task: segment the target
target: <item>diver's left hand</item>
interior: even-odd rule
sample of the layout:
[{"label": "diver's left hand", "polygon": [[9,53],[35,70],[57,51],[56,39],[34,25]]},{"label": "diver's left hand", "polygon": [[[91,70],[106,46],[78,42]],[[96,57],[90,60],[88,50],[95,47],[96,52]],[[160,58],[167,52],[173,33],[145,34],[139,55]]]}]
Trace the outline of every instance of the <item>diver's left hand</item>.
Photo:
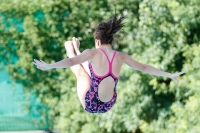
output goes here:
[{"label": "diver's left hand", "polygon": [[35,59],[34,58],[34,62],[31,62],[36,65],[38,69],[43,70],[43,71],[52,69],[49,64],[48,64],[41,60],[39,61]]},{"label": "diver's left hand", "polygon": [[178,83],[179,82],[178,77],[183,74],[187,72],[186,71],[182,71],[182,72],[175,73],[170,75],[170,78]]}]

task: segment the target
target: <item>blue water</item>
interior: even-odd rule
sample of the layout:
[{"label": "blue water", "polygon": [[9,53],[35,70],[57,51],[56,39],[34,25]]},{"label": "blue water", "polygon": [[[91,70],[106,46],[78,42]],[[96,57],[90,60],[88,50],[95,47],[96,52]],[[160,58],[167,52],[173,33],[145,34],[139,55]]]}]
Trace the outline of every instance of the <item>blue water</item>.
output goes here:
[{"label": "blue water", "polygon": [[[25,93],[23,85],[22,85],[18,83],[13,83],[10,78],[9,73],[4,70],[1,70],[0,73],[0,131],[9,131],[16,130],[14,131],[27,130],[34,130],[38,129],[39,130],[44,129],[48,129],[49,124],[50,122],[48,121],[48,116],[42,116],[37,109],[37,106],[43,106],[46,111],[46,115],[49,112],[46,110],[46,106],[42,105],[39,100],[33,93],[29,93],[29,95],[26,94],[28,93]],[[29,111],[27,110],[25,105],[32,107]],[[28,97],[31,100],[27,100]],[[47,118],[45,121],[44,117]]]},{"label": "blue water", "polygon": [[11,82],[9,75],[5,70],[1,70],[3,71],[0,71],[0,115],[13,116],[11,115],[18,116],[24,116],[28,114],[24,111],[22,104],[25,99],[25,95],[24,90],[22,85],[18,84],[15,83],[15,84]]},{"label": "blue water", "polygon": [[[38,98],[34,95],[34,93],[29,92],[29,94],[25,93],[23,85],[12,81],[11,80],[9,73],[4,69],[0,71],[0,131],[9,131],[13,130],[18,131],[23,130],[44,129],[48,129],[49,125],[48,116],[48,111],[46,106],[42,105]],[[5,31],[6,30],[9,30],[10,27],[16,27],[18,32],[19,33],[24,31],[23,24],[23,18],[19,19],[18,17],[18,19],[13,16],[13,17],[8,19],[5,14],[3,14],[0,10],[0,16],[3,20],[3,21],[2,25],[6,27]],[[44,17],[44,13],[43,12],[39,10],[34,13],[34,17],[39,20],[41,20],[37,22],[42,22]],[[16,50],[14,42],[12,39],[10,39],[8,45],[12,50]],[[10,53],[10,55],[12,59],[12,63],[15,64],[18,60],[18,58]],[[38,106],[45,112],[45,115],[39,113]],[[3,58],[0,62],[1,67],[4,63]],[[3,50],[2,51],[7,53],[6,49],[2,48],[0,44],[0,46]],[[32,108],[27,109],[28,106]],[[3,57],[3,53],[1,53],[2,55],[1,56]],[[35,123],[39,123],[40,124],[35,124]],[[34,122],[31,121],[34,120]]]}]

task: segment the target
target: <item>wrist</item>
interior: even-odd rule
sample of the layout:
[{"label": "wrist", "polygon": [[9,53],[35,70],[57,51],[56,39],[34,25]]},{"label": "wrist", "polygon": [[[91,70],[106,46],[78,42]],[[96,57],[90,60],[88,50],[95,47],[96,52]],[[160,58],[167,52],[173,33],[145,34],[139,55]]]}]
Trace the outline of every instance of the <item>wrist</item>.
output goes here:
[{"label": "wrist", "polygon": [[167,77],[170,78],[172,78],[172,74],[170,73],[168,73]]},{"label": "wrist", "polygon": [[53,64],[50,64],[48,65],[49,69],[53,69],[53,67],[54,69]]}]

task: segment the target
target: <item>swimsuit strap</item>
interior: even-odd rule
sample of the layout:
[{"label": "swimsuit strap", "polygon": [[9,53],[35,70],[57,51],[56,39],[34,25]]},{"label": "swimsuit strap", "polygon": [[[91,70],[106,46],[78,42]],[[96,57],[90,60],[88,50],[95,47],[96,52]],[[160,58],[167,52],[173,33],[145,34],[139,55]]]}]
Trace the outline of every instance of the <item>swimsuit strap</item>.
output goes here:
[{"label": "swimsuit strap", "polygon": [[109,72],[112,72],[112,63],[116,54],[116,51],[114,51],[114,53],[112,57],[111,62],[108,57],[108,56],[105,51],[101,48],[99,49],[103,52],[107,59],[109,64]]}]

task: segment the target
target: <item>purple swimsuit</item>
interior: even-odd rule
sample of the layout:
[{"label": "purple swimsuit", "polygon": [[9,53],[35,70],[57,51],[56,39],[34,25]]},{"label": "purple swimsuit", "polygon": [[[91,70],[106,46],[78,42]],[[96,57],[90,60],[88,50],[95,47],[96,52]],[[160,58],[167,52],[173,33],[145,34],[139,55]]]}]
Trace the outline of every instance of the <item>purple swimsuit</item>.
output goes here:
[{"label": "purple swimsuit", "polygon": [[[112,63],[116,54],[116,51],[114,51],[114,54],[112,58],[111,63],[107,55],[104,50],[100,48],[100,49],[105,55],[106,56],[109,63],[109,69],[108,73],[103,76],[99,76],[95,74],[90,63],[88,64],[89,66],[90,72],[91,74],[90,81],[91,79],[90,88],[86,94],[85,99],[85,110],[90,113],[104,113],[108,111],[112,108],[116,101],[117,97],[116,86],[118,82],[118,78],[120,77],[115,76],[112,72]],[[114,89],[114,93],[112,98],[111,100],[107,102],[103,102],[99,99],[98,92],[98,87],[101,81],[109,76],[112,77],[115,83]]]}]

